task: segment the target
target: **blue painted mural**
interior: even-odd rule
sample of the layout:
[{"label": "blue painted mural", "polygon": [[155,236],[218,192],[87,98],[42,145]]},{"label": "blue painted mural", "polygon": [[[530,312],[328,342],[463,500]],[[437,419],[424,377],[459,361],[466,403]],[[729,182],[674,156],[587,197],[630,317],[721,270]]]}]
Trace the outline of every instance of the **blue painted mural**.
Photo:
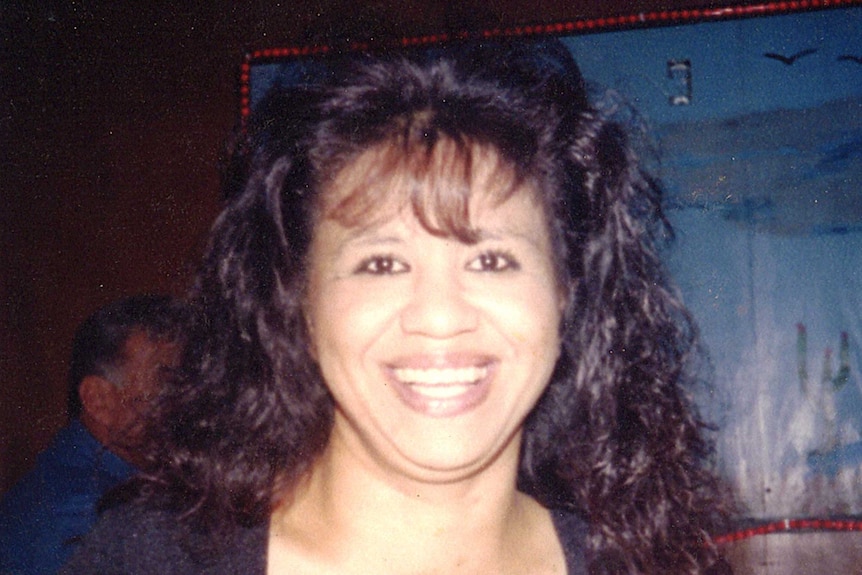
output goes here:
[{"label": "blue painted mural", "polygon": [[862,219],[862,15],[858,8],[576,37],[567,40],[587,77],[596,83],[596,95],[614,106],[634,106],[651,144],[667,193],[678,240],[666,256],[688,304],[694,311],[712,359],[715,382],[698,397],[705,413],[721,425],[718,441],[721,464],[751,515],[758,518],[862,513]]}]

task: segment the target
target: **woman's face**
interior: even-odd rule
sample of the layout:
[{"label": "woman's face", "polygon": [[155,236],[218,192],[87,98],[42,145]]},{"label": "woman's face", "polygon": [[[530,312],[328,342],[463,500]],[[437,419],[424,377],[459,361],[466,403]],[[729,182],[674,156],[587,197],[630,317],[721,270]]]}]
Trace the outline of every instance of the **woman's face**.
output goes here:
[{"label": "woman's face", "polygon": [[[365,226],[347,225],[324,215],[316,227],[310,252],[309,283],[306,310],[313,353],[336,403],[335,423],[328,448],[340,450],[368,465],[421,480],[448,481],[475,473],[495,463],[517,466],[523,421],[545,389],[559,353],[558,329],[562,304],[554,273],[546,220],[529,186],[520,187],[500,205],[490,189],[497,184],[491,165],[473,164],[470,205],[472,227],[480,234],[477,242],[469,244],[427,232],[408,208],[380,206],[381,213],[391,214]],[[363,177],[356,163],[341,171],[328,193],[336,197],[351,187],[351,179]]]}]

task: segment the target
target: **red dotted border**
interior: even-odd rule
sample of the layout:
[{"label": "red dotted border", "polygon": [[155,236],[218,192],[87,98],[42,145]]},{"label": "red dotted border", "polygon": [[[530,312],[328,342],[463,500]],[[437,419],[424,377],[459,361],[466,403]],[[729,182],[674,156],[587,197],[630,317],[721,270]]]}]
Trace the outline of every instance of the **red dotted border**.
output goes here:
[{"label": "red dotted border", "polygon": [[832,519],[784,519],[721,535],[713,538],[714,543],[721,545],[736,542],[756,536],[782,532],[819,531],[855,532],[862,531],[862,520]]},{"label": "red dotted border", "polygon": [[[559,23],[531,25],[489,29],[476,33],[438,34],[402,38],[396,43],[406,47],[428,45],[454,40],[542,35],[559,35],[590,32],[610,29],[736,18],[751,17],[789,12],[862,5],[862,0],[792,0],[759,4],[657,11],[580,20]],[[246,54],[240,70],[240,113],[243,124],[251,112],[250,89],[250,73],[252,65],[259,61],[324,54],[330,51],[329,45],[255,49]],[[370,47],[369,43],[356,42],[349,45],[350,50],[364,50]]]}]

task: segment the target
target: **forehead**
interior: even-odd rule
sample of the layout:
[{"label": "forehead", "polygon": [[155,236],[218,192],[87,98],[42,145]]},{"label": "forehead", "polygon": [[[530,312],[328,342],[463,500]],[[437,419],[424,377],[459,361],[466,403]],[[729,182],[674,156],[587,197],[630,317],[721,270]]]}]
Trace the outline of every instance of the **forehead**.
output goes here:
[{"label": "forehead", "polygon": [[[550,240],[543,212],[529,193],[516,193],[501,203],[482,201],[483,195],[475,194],[476,202],[472,213],[474,218],[470,229],[473,235],[468,241],[460,240],[464,244],[471,245],[486,242],[525,243],[541,252],[550,254]],[[318,222],[313,244],[311,261],[328,251],[329,256],[349,254],[351,249],[362,251],[378,249],[384,251],[409,244],[418,239],[420,245],[427,245],[422,238],[432,235],[410,211],[403,210],[391,217],[363,225],[347,226],[336,220],[328,218]],[[448,245],[459,243],[460,238],[437,237]]]},{"label": "forehead", "polygon": [[378,224],[405,210],[411,210],[425,227],[440,235],[459,235],[471,227],[471,214],[477,209],[501,204],[514,194],[528,191],[534,196],[538,196],[533,185],[520,175],[513,163],[506,160],[493,146],[444,136],[438,137],[432,142],[391,139],[361,152],[334,174],[324,187],[321,199],[323,219],[333,219],[346,226],[362,226]]}]

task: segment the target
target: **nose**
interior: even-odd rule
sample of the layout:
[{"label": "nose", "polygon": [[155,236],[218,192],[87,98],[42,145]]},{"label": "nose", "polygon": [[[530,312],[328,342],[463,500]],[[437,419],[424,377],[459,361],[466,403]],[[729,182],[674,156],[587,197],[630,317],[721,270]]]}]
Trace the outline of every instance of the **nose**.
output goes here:
[{"label": "nose", "polygon": [[454,270],[427,269],[415,275],[412,284],[410,297],[401,314],[401,327],[406,334],[421,335],[438,339],[444,339],[475,330],[478,325],[479,314],[475,306],[469,301],[459,274]]}]

